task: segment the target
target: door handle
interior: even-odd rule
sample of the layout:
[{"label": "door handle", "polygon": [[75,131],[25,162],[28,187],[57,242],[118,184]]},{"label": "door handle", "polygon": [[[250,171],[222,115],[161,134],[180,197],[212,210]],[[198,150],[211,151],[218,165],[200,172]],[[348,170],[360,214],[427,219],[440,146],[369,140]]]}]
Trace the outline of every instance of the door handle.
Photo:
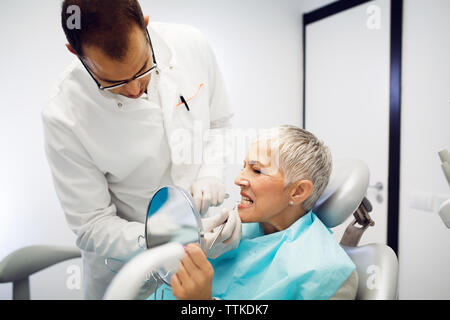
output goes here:
[{"label": "door handle", "polygon": [[376,189],[378,191],[382,191],[384,187],[382,183],[380,182],[378,182],[374,185],[370,185],[369,188],[374,189]]},{"label": "door handle", "polygon": [[368,188],[376,190],[376,194],[375,198],[377,202],[381,204],[383,201],[383,197],[381,193],[381,192],[384,188],[384,186],[382,182],[378,182],[373,185],[369,185],[369,187]]}]

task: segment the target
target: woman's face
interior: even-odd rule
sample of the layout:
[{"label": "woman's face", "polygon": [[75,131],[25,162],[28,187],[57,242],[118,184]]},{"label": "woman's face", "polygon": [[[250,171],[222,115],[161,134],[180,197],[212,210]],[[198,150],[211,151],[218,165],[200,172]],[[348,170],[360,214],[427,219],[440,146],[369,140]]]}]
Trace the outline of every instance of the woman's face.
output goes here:
[{"label": "woman's face", "polygon": [[238,207],[239,214],[242,222],[269,222],[285,210],[289,204],[289,195],[286,187],[284,187],[285,181],[284,177],[271,153],[270,148],[265,142],[259,142],[252,145],[244,162],[244,166],[242,170],[235,179],[235,184],[241,188],[241,202]]}]

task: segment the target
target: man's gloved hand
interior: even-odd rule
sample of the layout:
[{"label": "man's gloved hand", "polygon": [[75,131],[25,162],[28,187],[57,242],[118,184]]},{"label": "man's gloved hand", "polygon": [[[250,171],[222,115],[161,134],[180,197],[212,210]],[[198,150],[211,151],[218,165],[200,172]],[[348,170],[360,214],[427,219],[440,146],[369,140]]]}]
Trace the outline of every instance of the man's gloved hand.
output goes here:
[{"label": "man's gloved hand", "polygon": [[217,206],[222,204],[224,200],[225,196],[225,186],[222,181],[217,178],[213,177],[204,177],[206,178],[201,178],[193,183],[191,187],[190,192],[193,198],[195,204],[197,208],[202,215],[206,213],[210,206]]},{"label": "man's gloved hand", "polygon": [[[224,253],[234,249],[238,246],[241,239],[242,231],[241,221],[237,210],[229,211],[224,208],[221,213],[207,218],[202,219],[202,222],[205,234],[205,244],[207,256],[213,260]],[[224,225],[223,229],[219,226]]]}]

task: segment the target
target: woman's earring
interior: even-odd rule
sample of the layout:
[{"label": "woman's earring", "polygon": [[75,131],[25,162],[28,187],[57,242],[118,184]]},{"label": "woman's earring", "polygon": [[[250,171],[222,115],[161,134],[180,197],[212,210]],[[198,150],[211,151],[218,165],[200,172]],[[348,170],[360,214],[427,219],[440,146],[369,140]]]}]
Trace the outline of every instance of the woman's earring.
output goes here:
[{"label": "woman's earring", "polygon": [[293,206],[291,205],[294,205],[294,203],[295,202],[291,201],[290,200],[289,205]]}]

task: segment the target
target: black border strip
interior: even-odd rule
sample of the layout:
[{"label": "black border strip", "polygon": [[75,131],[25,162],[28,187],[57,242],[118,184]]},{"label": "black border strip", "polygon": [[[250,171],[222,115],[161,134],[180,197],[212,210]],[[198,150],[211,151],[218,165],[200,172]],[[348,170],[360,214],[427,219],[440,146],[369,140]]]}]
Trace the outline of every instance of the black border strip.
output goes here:
[{"label": "black border strip", "polygon": [[304,23],[309,24],[341,12],[374,0],[341,0],[329,4],[316,10],[312,11],[308,13],[304,14]]},{"label": "black border strip", "polygon": [[401,145],[401,110],[402,58],[403,12],[403,0],[391,0],[391,52],[390,87],[390,109],[389,156],[388,215],[388,236],[387,243],[395,252],[398,256],[399,228],[399,219],[400,177]]},{"label": "black border strip", "polygon": [[[400,179],[401,134],[401,93],[402,51],[403,0],[391,0],[391,42],[390,55],[391,59],[390,66],[390,112],[389,135],[388,201],[387,243],[394,251],[398,257],[399,227],[399,201]],[[318,9],[303,15],[303,128],[306,129],[306,27],[307,25],[373,0],[340,0]]]}]

